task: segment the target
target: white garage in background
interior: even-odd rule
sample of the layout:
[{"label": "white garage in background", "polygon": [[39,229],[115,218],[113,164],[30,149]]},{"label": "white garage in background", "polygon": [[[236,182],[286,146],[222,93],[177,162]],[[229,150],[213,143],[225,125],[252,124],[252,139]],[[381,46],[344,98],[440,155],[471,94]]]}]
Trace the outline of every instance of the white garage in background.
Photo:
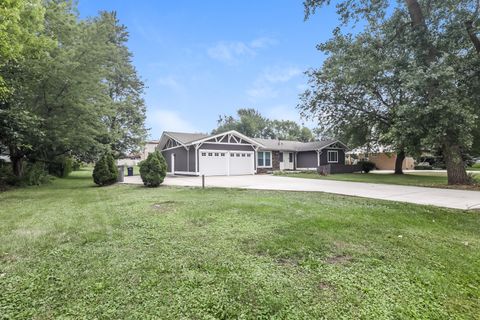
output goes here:
[{"label": "white garage in background", "polygon": [[208,176],[223,175],[247,175],[255,173],[255,155],[253,151],[225,150],[211,150],[201,149],[199,156],[199,174]]}]

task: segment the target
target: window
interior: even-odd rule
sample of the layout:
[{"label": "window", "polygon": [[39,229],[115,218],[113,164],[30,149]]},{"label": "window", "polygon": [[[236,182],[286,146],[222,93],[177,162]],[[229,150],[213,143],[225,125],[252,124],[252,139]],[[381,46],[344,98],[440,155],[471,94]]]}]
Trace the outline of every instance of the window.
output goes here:
[{"label": "window", "polygon": [[293,161],[293,153],[289,153],[289,162],[292,163]]},{"label": "window", "polygon": [[245,153],[242,153],[242,157],[245,157]]},{"label": "window", "polygon": [[219,155],[219,153],[215,153],[215,156],[218,157]]},{"label": "window", "polygon": [[251,157],[251,154],[247,154],[247,157]]},{"label": "window", "polygon": [[260,167],[271,167],[271,152],[269,151],[260,151],[262,152],[258,152],[257,166]]},{"label": "window", "polygon": [[208,155],[208,156],[212,156],[213,154],[209,152]]},{"label": "window", "polygon": [[221,156],[224,157],[225,155],[225,153],[221,153]]},{"label": "window", "polygon": [[202,156],[206,156],[206,153],[204,152],[202,152]]},{"label": "window", "polygon": [[328,163],[338,163],[338,151],[335,151],[329,150],[327,154],[327,157]]}]

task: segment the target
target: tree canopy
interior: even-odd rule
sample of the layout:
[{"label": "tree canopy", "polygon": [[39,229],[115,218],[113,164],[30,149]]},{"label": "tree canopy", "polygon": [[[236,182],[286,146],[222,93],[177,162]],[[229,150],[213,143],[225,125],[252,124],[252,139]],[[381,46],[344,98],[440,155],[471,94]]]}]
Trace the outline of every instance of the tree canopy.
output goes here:
[{"label": "tree canopy", "polygon": [[[55,162],[57,158],[67,155],[90,161],[107,151],[113,151],[116,156],[139,148],[146,135],[145,122],[145,106],[142,98],[143,86],[131,62],[131,54],[126,46],[128,35],[126,28],[119,23],[114,12],[101,12],[98,17],[85,20],[79,18],[75,7],[71,2],[55,1],[45,1],[9,0],[13,5],[4,9],[9,12],[18,7],[23,11],[14,22],[18,23],[19,36],[14,42],[17,47],[30,48],[29,50],[11,49],[17,56],[9,55],[0,65],[0,72],[6,92],[0,100],[0,143],[9,149],[14,172],[18,176],[22,176],[22,160]],[[36,26],[35,32],[29,29],[27,34],[36,34],[38,45],[32,49],[30,38],[21,36],[21,29],[30,26]],[[1,19],[2,29],[5,22]]]},{"label": "tree canopy", "polygon": [[257,110],[243,108],[237,110],[237,117],[231,116],[220,116],[217,129],[213,130],[213,134],[231,130],[235,130],[250,137],[259,138],[267,138],[285,140],[297,140],[306,142],[313,140],[314,136],[309,128],[301,126],[295,122],[290,120],[271,120],[260,114]]},{"label": "tree canopy", "polygon": [[[326,129],[341,133],[353,140],[366,142],[373,140],[392,145],[399,151],[418,152],[421,148],[441,149],[445,159],[450,184],[469,184],[462,155],[471,150],[474,135],[478,130],[480,110],[480,44],[478,33],[480,2],[476,0],[423,1],[407,0],[392,2],[386,0],[372,1],[343,0],[338,2],[336,8],[342,22],[334,31],[330,40],[317,47],[328,55],[322,67],[309,73],[311,87],[301,97],[300,109],[304,114],[318,119]],[[318,9],[330,4],[329,0],[306,0],[306,19]],[[361,24],[363,29],[355,33],[348,26]]]}]

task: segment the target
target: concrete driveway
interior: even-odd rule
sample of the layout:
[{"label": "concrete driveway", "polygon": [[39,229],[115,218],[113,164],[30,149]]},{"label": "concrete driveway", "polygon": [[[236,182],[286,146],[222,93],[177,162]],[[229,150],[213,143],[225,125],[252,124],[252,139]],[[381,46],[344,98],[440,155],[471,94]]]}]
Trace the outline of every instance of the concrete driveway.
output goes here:
[{"label": "concrete driveway", "polygon": [[[219,176],[205,177],[205,187],[239,188],[248,189],[323,192],[337,194],[403,202],[467,210],[472,209],[480,209],[480,192],[460,190],[395,185],[352,182],[284,177],[268,175],[249,175],[245,176]],[[174,186],[186,186],[201,187],[201,177],[177,176],[167,176],[164,182],[165,185]],[[125,177],[124,183],[131,184],[142,184],[141,178],[137,175],[132,177]]]}]

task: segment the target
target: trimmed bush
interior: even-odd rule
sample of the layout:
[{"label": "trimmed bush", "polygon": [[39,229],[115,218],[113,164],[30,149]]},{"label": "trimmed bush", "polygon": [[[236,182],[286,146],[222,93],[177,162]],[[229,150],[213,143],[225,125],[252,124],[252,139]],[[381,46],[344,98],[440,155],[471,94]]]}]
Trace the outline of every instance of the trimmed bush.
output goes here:
[{"label": "trimmed bush", "polygon": [[368,173],[374,169],[376,168],[375,163],[374,163],[370,161],[362,160],[364,161],[359,161],[358,163],[361,167],[362,172]]},{"label": "trimmed bush", "polygon": [[166,161],[163,156],[158,150],[154,152],[149,154],[146,160],[139,163],[140,171],[140,175],[145,186],[150,187],[157,187],[163,182],[166,175],[167,167]]},{"label": "trimmed bush", "polygon": [[118,177],[118,171],[113,158],[112,154],[106,153],[108,154],[103,155],[100,160],[96,162],[93,172],[93,180],[97,185],[102,186],[110,185],[116,182]]},{"label": "trimmed bush", "polygon": [[434,168],[431,166],[419,165],[415,165],[417,166],[414,166],[414,170],[431,170]]}]

